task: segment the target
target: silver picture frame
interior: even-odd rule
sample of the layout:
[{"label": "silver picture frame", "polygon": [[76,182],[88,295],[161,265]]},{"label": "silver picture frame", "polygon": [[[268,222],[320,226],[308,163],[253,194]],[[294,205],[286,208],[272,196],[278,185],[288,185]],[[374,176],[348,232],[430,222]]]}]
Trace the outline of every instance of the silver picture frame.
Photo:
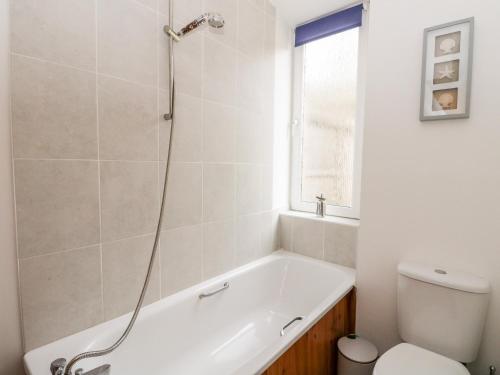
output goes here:
[{"label": "silver picture frame", "polygon": [[427,28],[424,31],[421,86],[420,113],[420,121],[430,121],[466,118],[470,118],[470,104],[473,58],[474,26],[474,18],[472,17]]}]

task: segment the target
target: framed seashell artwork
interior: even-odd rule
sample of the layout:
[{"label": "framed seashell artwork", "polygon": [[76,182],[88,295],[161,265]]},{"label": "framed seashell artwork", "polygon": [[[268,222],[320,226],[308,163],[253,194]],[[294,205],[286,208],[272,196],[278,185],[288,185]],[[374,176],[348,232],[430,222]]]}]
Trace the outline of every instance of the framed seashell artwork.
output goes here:
[{"label": "framed seashell artwork", "polygon": [[468,118],[470,114],[470,97],[473,51],[474,18],[465,19],[424,29],[420,115],[420,121],[428,121],[446,119]]}]

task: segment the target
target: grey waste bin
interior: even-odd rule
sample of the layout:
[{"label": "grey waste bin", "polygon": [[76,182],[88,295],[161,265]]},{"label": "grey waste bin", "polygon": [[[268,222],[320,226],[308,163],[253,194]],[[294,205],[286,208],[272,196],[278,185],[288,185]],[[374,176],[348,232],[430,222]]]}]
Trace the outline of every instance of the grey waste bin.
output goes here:
[{"label": "grey waste bin", "polygon": [[371,375],[376,361],[378,357],[378,351],[375,345],[369,341],[353,334],[340,338],[337,344],[338,350],[337,375]]}]

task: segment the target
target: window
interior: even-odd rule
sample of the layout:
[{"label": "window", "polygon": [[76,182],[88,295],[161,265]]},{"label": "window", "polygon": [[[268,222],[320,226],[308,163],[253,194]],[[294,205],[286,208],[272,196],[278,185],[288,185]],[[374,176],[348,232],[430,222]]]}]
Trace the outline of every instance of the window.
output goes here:
[{"label": "window", "polygon": [[360,28],[357,27],[306,43],[296,48],[295,57],[294,100],[294,116],[293,133],[291,204],[294,210],[314,212],[316,208],[317,196],[323,194],[327,204],[327,214],[353,218],[359,218],[359,162],[361,133],[359,121],[358,78],[358,50],[360,35]]}]

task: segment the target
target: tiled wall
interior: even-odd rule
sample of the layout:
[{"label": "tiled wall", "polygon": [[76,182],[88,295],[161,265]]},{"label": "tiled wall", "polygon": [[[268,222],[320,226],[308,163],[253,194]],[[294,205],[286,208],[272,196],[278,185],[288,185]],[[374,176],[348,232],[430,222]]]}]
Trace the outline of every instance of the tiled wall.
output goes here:
[{"label": "tiled wall", "polygon": [[[161,119],[167,107],[167,38],[161,30],[168,21],[168,0],[48,0],[11,0],[12,114],[18,249],[22,313],[26,351],[127,312],[133,308],[144,278],[158,213],[168,136],[168,124]],[[224,14],[227,26],[222,30],[205,29],[191,34],[176,46],[176,128],[161,249],[147,298],[151,302],[268,253],[277,247],[278,213],[273,208],[273,114],[275,13],[268,0],[174,0],[175,28],[179,27],[208,9]]]},{"label": "tiled wall", "polygon": [[339,218],[332,218],[320,219],[311,214],[299,213],[285,213],[280,216],[280,227],[281,247],[286,250],[291,251],[322,260],[354,268],[356,267],[356,253],[359,221],[355,220]]}]

